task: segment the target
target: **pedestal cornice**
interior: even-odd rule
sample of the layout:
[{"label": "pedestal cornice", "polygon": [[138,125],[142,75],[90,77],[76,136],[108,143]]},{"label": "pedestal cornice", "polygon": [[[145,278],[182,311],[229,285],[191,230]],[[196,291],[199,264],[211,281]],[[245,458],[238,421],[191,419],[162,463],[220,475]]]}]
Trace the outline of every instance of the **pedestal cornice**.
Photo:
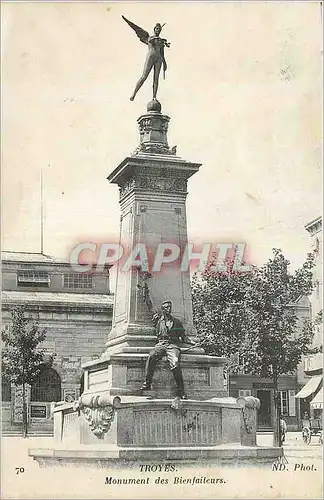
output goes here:
[{"label": "pedestal cornice", "polygon": [[[112,183],[118,184],[120,186],[124,184],[129,178],[134,176],[134,174],[151,175],[157,175],[165,173],[160,169],[165,169],[173,175],[175,175],[180,172],[182,177],[187,179],[199,170],[201,164],[199,163],[188,162],[178,157],[173,157],[161,155],[139,155],[126,157],[111,173],[107,178]],[[147,171],[144,170],[146,167]]]}]

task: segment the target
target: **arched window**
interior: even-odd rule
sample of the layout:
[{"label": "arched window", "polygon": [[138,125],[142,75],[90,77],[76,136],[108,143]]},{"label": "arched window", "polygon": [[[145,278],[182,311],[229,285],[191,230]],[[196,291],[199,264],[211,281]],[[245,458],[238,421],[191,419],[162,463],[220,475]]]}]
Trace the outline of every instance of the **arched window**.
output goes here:
[{"label": "arched window", "polygon": [[60,401],[61,399],[61,382],[60,377],[54,369],[50,368],[44,368],[37,377],[34,382],[31,388],[31,401],[45,402]]},{"label": "arched window", "polygon": [[2,401],[5,402],[10,402],[11,400],[11,383],[7,381],[3,380],[1,381],[2,387]]}]

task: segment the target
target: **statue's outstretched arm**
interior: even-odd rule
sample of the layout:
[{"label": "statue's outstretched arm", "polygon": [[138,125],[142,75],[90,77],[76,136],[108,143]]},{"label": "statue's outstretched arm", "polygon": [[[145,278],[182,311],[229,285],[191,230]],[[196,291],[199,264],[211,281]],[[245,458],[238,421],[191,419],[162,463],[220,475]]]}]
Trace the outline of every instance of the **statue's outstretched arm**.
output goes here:
[{"label": "statue's outstretched arm", "polygon": [[133,23],[126,18],[122,15],[122,17],[126,22],[135,32],[138,37],[143,43],[148,44],[149,34],[149,33],[142,28]]},{"label": "statue's outstretched arm", "polygon": [[170,48],[171,43],[166,40],[167,39],[162,38],[162,42],[163,41],[165,46],[169,48]]}]

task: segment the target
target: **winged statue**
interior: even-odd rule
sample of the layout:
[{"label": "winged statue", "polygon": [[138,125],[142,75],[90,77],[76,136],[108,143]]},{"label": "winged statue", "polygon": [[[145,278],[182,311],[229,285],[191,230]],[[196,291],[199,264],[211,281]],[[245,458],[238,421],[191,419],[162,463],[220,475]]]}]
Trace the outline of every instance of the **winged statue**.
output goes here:
[{"label": "winged statue", "polygon": [[156,99],[161,68],[163,66],[164,77],[167,69],[167,65],[164,54],[164,47],[170,47],[170,43],[165,39],[160,37],[160,34],[164,25],[157,23],[154,28],[154,33],[151,37],[149,33],[123,16],[122,17],[126,22],[135,32],[140,41],[148,45],[148,51],[144,66],[143,72],[135,87],[135,90],[129,100],[133,101],[137,93],[144,83],[153,69],[153,100],[157,100]]}]

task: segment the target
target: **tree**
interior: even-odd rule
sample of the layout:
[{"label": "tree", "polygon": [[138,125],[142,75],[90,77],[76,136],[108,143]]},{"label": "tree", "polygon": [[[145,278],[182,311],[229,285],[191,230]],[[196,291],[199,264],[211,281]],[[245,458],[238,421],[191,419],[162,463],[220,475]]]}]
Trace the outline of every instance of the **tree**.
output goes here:
[{"label": "tree", "polygon": [[11,311],[11,322],[8,330],[2,330],[2,340],[4,344],[2,351],[2,374],[3,378],[17,386],[22,385],[23,426],[23,437],[27,437],[27,433],[28,421],[27,417],[26,388],[27,384],[31,385],[40,371],[44,352],[38,347],[40,343],[44,341],[46,334],[46,330],[40,330],[37,322],[27,316],[25,306],[13,307]]},{"label": "tree", "polygon": [[202,276],[195,275],[193,279],[193,303],[194,321],[196,325],[201,345],[208,354],[221,355],[231,358],[236,354],[236,362],[232,363],[231,369],[233,373],[241,372],[271,378],[273,383],[275,409],[274,430],[274,444],[279,445],[278,398],[278,377],[294,372],[304,356],[318,351],[310,346],[315,331],[310,320],[298,325],[299,319],[296,310],[296,302],[300,297],[309,295],[313,289],[312,270],[314,263],[313,255],[309,254],[304,264],[293,273],[289,273],[289,263],[279,249],[274,249],[272,258],[260,268],[254,267],[247,273],[233,272],[233,260],[229,259],[227,272],[217,273],[211,272],[211,265]]}]

